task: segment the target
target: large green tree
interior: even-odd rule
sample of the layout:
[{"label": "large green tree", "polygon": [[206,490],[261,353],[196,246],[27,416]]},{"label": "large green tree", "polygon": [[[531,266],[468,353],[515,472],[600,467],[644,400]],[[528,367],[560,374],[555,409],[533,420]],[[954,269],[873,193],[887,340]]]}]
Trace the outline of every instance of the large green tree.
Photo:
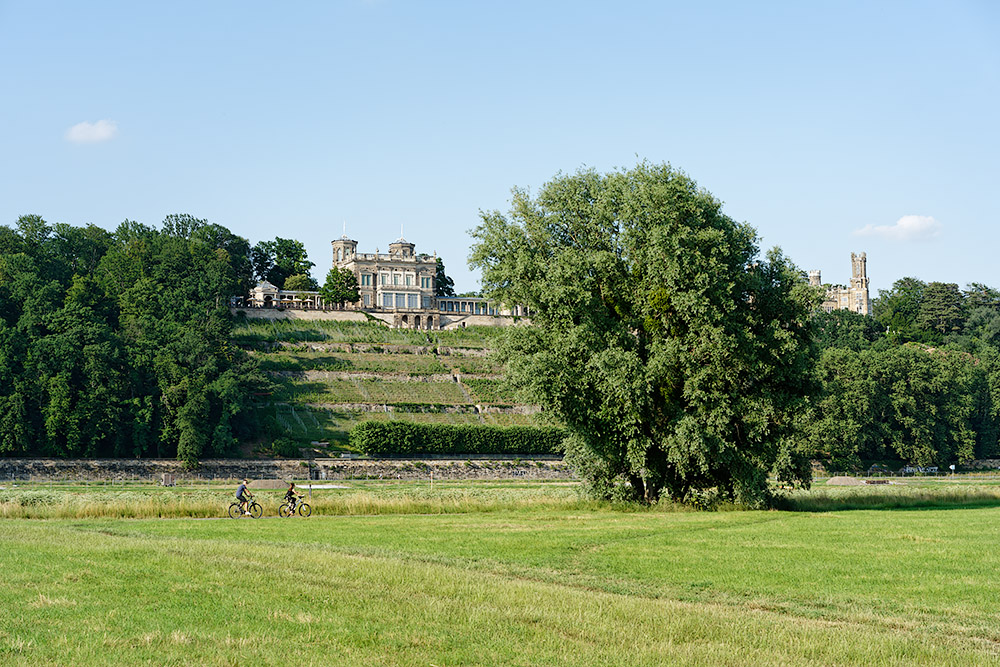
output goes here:
[{"label": "large green tree", "polygon": [[925,337],[920,331],[917,322],[921,301],[927,284],[922,281],[911,277],[904,277],[894,282],[891,290],[881,290],[873,305],[875,319],[892,340],[898,342],[905,342],[924,339]]},{"label": "large green tree", "polygon": [[298,275],[308,276],[315,264],[309,260],[303,243],[296,240],[277,237],[272,241],[261,241],[252,248],[250,254],[250,262],[254,276],[259,280],[266,280],[279,288],[284,288],[285,281],[289,276]]},{"label": "large green tree", "polygon": [[941,342],[945,336],[957,334],[964,328],[965,316],[962,293],[956,283],[929,282],[924,290],[916,318],[917,325],[924,331],[932,335],[937,342]]},{"label": "large green tree", "polygon": [[317,291],[319,287],[315,280],[310,275],[298,274],[286,277],[284,284],[283,289],[290,291],[301,292],[306,292]]},{"label": "large green tree", "polygon": [[356,303],[360,298],[358,282],[354,272],[345,268],[334,267],[328,272],[324,284],[319,290],[325,302],[330,304]]},{"label": "large green tree", "polygon": [[496,302],[529,306],[533,326],[509,328],[499,351],[512,384],[528,399],[536,401],[571,431],[570,455],[595,492],[607,495],[622,493],[651,502],[663,495],[690,501],[709,491],[752,505],[767,503],[769,474],[800,484],[810,481],[809,460],[790,443],[795,412],[810,389],[814,356],[810,318],[817,299],[799,272],[777,249],[760,258],[754,229],[723,214],[720,202],[671,166],[643,163],[630,170],[603,175],[591,170],[556,176],[534,196],[515,188],[510,213],[486,212],[476,230],[469,264],[482,270],[485,296]]}]

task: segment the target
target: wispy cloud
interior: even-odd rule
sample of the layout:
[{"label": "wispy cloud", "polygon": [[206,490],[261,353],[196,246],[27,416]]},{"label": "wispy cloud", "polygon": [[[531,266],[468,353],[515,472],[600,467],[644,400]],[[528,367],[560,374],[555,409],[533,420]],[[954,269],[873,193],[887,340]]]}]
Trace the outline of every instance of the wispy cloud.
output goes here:
[{"label": "wispy cloud", "polygon": [[110,120],[100,120],[94,123],[86,122],[79,123],[66,130],[65,139],[72,143],[97,143],[111,140],[116,136],[118,129],[118,125],[116,121]]},{"label": "wispy cloud", "polygon": [[867,225],[861,229],[855,230],[854,234],[860,236],[874,236],[893,241],[914,241],[931,239],[939,235],[943,225],[931,216],[906,215],[902,217],[892,225]]}]

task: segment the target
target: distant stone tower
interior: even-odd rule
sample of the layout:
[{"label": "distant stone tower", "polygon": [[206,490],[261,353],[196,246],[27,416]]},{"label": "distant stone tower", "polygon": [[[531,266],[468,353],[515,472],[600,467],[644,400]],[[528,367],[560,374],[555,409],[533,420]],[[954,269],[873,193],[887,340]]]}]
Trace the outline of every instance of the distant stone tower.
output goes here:
[{"label": "distant stone tower", "polygon": [[[858,254],[852,253],[852,275],[849,286],[841,285],[828,285],[825,299],[821,306],[828,312],[838,309],[844,309],[864,315],[870,315],[869,286],[869,279],[867,275],[867,267],[866,252]],[[820,270],[813,270],[808,273],[809,285],[822,286]]]},{"label": "distant stone tower", "polygon": [[850,304],[849,308],[853,311],[865,315],[870,315],[869,302],[869,280],[867,276],[866,261],[866,253],[862,252],[859,256],[852,252],[852,276],[850,286]]}]

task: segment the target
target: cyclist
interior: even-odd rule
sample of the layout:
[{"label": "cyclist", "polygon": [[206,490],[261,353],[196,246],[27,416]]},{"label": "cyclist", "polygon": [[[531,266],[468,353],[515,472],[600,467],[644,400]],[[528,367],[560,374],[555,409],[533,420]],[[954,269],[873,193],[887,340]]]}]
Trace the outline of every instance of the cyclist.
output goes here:
[{"label": "cyclist", "polygon": [[243,479],[241,484],[238,487],[236,491],[236,498],[240,503],[240,508],[246,516],[250,516],[248,504],[252,497],[252,496],[247,489],[250,483],[248,479]]},{"label": "cyclist", "polygon": [[285,494],[284,498],[288,505],[289,509],[289,515],[294,514],[299,500],[302,497],[296,493],[294,482],[289,482],[289,486]]}]

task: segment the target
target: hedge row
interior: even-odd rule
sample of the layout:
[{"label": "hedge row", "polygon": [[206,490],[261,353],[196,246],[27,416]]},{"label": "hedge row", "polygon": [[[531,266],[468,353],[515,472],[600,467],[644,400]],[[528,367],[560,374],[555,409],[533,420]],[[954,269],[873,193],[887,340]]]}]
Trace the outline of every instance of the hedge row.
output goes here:
[{"label": "hedge row", "polygon": [[350,432],[350,442],[353,448],[369,456],[384,457],[416,457],[436,455],[470,454],[483,455],[563,455],[563,440],[567,434],[562,429],[521,426],[502,427],[481,425],[424,424],[399,421],[384,422],[366,421],[355,426]]}]

